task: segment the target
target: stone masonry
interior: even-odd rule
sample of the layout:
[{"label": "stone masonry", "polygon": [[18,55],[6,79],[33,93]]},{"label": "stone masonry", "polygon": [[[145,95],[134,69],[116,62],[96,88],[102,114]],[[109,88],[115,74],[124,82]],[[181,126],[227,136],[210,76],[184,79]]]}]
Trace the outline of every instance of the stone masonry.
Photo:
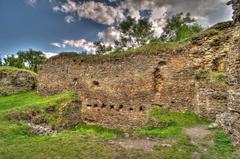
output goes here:
[{"label": "stone masonry", "polygon": [[36,88],[36,74],[26,70],[19,69],[4,67],[0,67],[0,96],[5,95],[9,95],[15,93],[32,90]]},{"label": "stone masonry", "polygon": [[[42,95],[51,95],[67,91],[76,91],[80,95],[82,102],[82,117],[83,121],[89,124],[98,124],[106,127],[126,129],[133,129],[146,124],[147,122],[147,112],[152,105],[158,105],[169,106],[174,110],[191,111],[192,107],[191,100],[192,89],[194,84],[191,76],[186,70],[188,56],[182,55],[176,55],[169,53],[165,54],[145,55],[137,55],[105,62],[79,62],[79,60],[74,60],[80,55],[74,54],[62,54],[47,61],[38,79],[38,89]],[[179,82],[173,85],[173,81],[178,80]],[[187,76],[180,76],[184,74]]]},{"label": "stone masonry", "polygon": [[232,29],[227,29],[220,31],[213,29],[195,38],[192,43],[178,50],[168,50],[151,53],[134,54],[109,60],[104,60],[98,59],[94,61],[87,61],[86,58],[96,58],[88,55],[80,55],[72,53],[64,53],[50,59],[46,63],[40,72],[38,80],[38,89],[41,94],[46,95],[52,95],[67,91],[74,91],[78,93],[82,101],[82,119],[85,123],[92,124],[97,124],[106,127],[122,129],[134,129],[143,126],[148,122],[147,117],[147,113],[152,105],[156,105],[167,108],[172,111],[191,112],[197,113],[201,116],[215,119],[216,115],[225,111],[227,104],[227,95],[226,90],[227,88],[225,84],[212,84],[206,81],[196,81],[193,76],[195,72],[199,70],[212,71],[226,71],[226,56],[230,46],[230,38],[221,38],[222,36],[229,37],[233,34]]},{"label": "stone masonry", "polygon": [[228,98],[227,111],[219,115],[218,116],[217,120],[226,130],[228,132],[232,135],[237,143],[240,144],[240,30],[240,26],[238,26],[235,28],[237,32],[234,35],[232,41],[232,48],[228,55],[229,66],[227,71],[228,73],[228,81],[229,85],[228,90]]},{"label": "stone masonry", "polygon": [[[192,42],[179,49],[160,50],[155,52],[130,54],[126,56],[111,59],[106,56],[104,60],[98,58],[98,56],[84,55],[80,55],[73,53],[63,53],[57,56],[50,58],[45,64],[40,72],[38,79],[38,91],[43,95],[52,95],[68,91],[74,91],[78,93],[82,100],[81,117],[84,123],[100,125],[104,127],[121,129],[124,130],[135,129],[144,126],[148,121],[147,114],[150,108],[154,105],[165,107],[172,111],[193,112],[203,117],[215,119],[217,115],[217,121],[232,135],[236,142],[240,142],[240,106],[240,81],[240,47],[240,28],[236,23],[235,27],[231,22],[225,22],[217,25],[197,36],[193,37]],[[217,82],[207,77],[201,77],[212,72],[221,72],[227,76],[227,81]]]}]

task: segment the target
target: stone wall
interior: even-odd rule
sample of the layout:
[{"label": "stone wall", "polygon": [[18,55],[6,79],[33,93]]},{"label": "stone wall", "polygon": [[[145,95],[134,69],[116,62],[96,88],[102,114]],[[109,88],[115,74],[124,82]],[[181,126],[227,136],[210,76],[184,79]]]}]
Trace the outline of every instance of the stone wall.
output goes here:
[{"label": "stone wall", "polygon": [[215,79],[211,79],[210,77],[207,77],[209,73],[214,72],[219,72],[226,73],[227,68],[228,64],[227,56],[231,49],[232,43],[231,44],[232,35],[236,33],[234,32],[232,22],[224,22],[216,25],[204,32],[200,35],[193,37],[191,47],[187,50],[190,57],[189,64],[194,71],[194,76],[200,76],[195,80],[194,103],[194,112],[199,115],[211,119],[215,119],[217,114],[225,112],[227,108],[227,99],[228,95],[227,90],[227,82],[225,81],[220,82]]},{"label": "stone wall", "polygon": [[84,122],[90,124],[97,124],[105,127],[116,128],[125,130],[138,128],[148,123],[147,114],[152,105],[157,105],[168,108],[172,111],[193,112],[203,117],[215,119],[217,114],[221,114],[228,111],[228,86],[227,82],[214,82],[207,78],[198,80],[194,79],[195,72],[228,72],[229,60],[229,52],[231,52],[234,40],[232,36],[239,32],[238,28],[233,27],[231,22],[219,24],[201,34],[194,37],[191,43],[183,47],[178,50],[170,49],[163,51],[158,51],[151,53],[138,53],[112,59],[106,55],[105,60],[95,59],[99,56],[78,55],[71,53],[64,53],[49,59],[43,67],[38,78],[38,90],[43,95],[52,95],[66,91],[76,91],[81,98],[82,102],[81,115]]},{"label": "stone wall", "polygon": [[228,92],[228,104],[227,106],[228,110],[224,113],[220,114],[217,119],[222,126],[226,129],[226,131],[230,133],[238,144],[240,144],[240,30],[240,26],[235,27],[236,34],[233,35],[232,43],[232,47],[231,50],[228,55],[228,60],[229,66],[227,70],[228,76],[228,85],[229,83]]},{"label": "stone wall", "polygon": [[9,67],[0,67],[0,96],[7,95],[19,92],[32,90],[36,88],[36,77],[37,75],[35,73],[25,70]]},{"label": "stone wall", "polygon": [[[51,95],[66,91],[76,91],[80,96],[83,104],[82,111],[82,117],[85,122],[89,124],[99,124],[106,127],[126,129],[136,128],[147,123],[147,112],[151,105],[163,105],[172,108],[172,110],[191,111],[192,107],[191,96],[194,84],[191,76],[187,71],[187,66],[188,56],[180,54],[161,53],[148,55],[141,54],[105,62],[81,62],[81,60],[74,60],[79,56],[72,54],[62,54],[47,61],[47,62],[41,71],[38,80],[38,90],[44,95]],[[178,81],[177,83],[173,81]]]},{"label": "stone wall", "polygon": [[206,118],[211,119],[215,119],[217,114],[219,114],[225,112],[227,109],[227,86],[224,84],[204,82],[196,82],[195,89],[195,98],[194,104],[195,104],[194,108],[195,108],[194,112],[200,116]]}]

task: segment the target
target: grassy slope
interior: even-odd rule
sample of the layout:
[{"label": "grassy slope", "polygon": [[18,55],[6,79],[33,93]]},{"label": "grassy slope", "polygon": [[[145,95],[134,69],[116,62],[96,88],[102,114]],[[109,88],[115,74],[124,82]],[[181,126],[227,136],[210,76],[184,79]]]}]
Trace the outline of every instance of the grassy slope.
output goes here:
[{"label": "grassy slope", "polygon": [[0,113],[3,113],[8,111],[12,111],[17,109],[21,109],[28,108],[32,106],[37,107],[42,107],[51,105],[55,104],[64,100],[77,98],[77,96],[73,93],[66,93],[55,96],[49,97],[38,96],[37,92],[28,92],[26,93],[22,93],[16,94],[9,96],[4,97],[0,97]]},{"label": "grassy slope", "polygon": [[[190,44],[191,37],[187,39],[182,41],[176,42],[170,42],[162,44],[163,43],[154,42],[143,46],[138,48],[131,48],[127,50],[117,50],[109,54],[95,54],[97,55],[89,54],[78,54],[69,52],[65,53],[62,53],[70,57],[75,61],[84,62],[94,62],[99,63],[97,62],[113,61],[117,59],[120,59],[133,56],[133,55],[137,55],[142,54],[147,55],[163,53],[169,53],[169,54],[177,52],[179,53],[180,52],[186,47]],[[58,57],[54,57],[52,58],[56,58]]]},{"label": "grassy slope", "polygon": [[188,113],[184,113],[170,112],[165,109],[154,107],[149,113],[149,118],[152,119],[156,120],[159,124],[158,123],[158,128],[153,128],[152,126],[148,125],[143,129],[140,129],[142,130],[136,132],[136,135],[142,136],[147,135],[154,135],[165,138],[168,137],[174,137],[172,136],[178,137],[182,135],[182,132],[181,134],[182,128],[184,128],[193,127],[200,124],[205,124],[209,122],[207,120],[201,119],[194,114]]},{"label": "grassy slope", "polygon": [[[116,51],[109,53],[111,54],[99,54],[95,55],[87,54],[77,54],[73,52],[71,56],[75,62],[79,61],[80,62],[96,62],[113,61],[117,59],[125,58],[126,57],[130,57],[133,55],[141,54],[148,55],[154,54],[169,53],[169,54],[174,53],[183,53],[185,49],[192,44],[192,39],[195,39],[202,40],[205,38],[209,39],[213,39],[213,37],[221,35],[225,35],[225,30],[230,27],[231,27],[231,23],[227,22],[226,24],[225,23],[221,24],[218,25],[196,34],[194,34],[190,37],[185,37],[187,38],[180,40],[182,41],[172,41],[164,43],[158,42],[152,42],[141,47],[137,48],[130,48],[126,50],[114,50]],[[66,54],[71,54],[71,51]],[[228,27],[224,26],[224,25],[228,25],[226,26]],[[57,57],[52,57],[55,58]]]},{"label": "grassy slope", "polygon": [[18,68],[9,66],[0,66],[0,72],[2,72],[14,74],[20,72],[27,72],[31,74],[33,76],[37,76],[37,74],[29,70],[23,69]]},{"label": "grassy slope", "polygon": [[75,158],[95,158],[95,156],[99,156],[99,158],[113,158],[112,152],[110,147],[97,140],[95,141],[88,140],[86,137],[86,133],[92,136],[97,136],[105,138],[114,137],[118,135],[118,132],[101,128],[95,127],[80,126],[73,130],[69,130],[55,136],[51,137],[42,137],[32,136],[29,132],[28,128],[22,125],[10,122],[4,119],[4,114],[8,113],[17,109],[25,109],[32,106],[43,107],[49,105],[55,104],[63,100],[77,97],[72,93],[67,93],[51,97],[43,97],[39,96],[36,92],[30,92],[28,93],[22,93],[9,96],[5,97],[0,97],[0,159],[33,159],[68,158],[70,159]]},{"label": "grassy slope", "polygon": [[[160,145],[156,146],[153,152],[149,153],[145,153],[142,151],[128,150],[124,150],[115,145],[109,144],[109,140],[114,140],[114,138],[123,136],[120,132],[92,126],[80,125],[80,126],[70,130],[66,130],[59,134],[50,137],[48,136],[41,137],[31,135],[27,127],[20,124],[7,121],[3,117],[5,114],[19,109],[23,110],[33,106],[42,107],[58,103],[62,100],[70,99],[74,99],[77,97],[72,93],[67,93],[51,97],[41,97],[35,92],[31,92],[27,93],[22,93],[0,98],[0,159],[43,159],[52,159],[56,158],[63,159],[72,159],[76,158],[85,159],[114,159],[120,153],[123,158],[140,159],[153,159],[160,158],[173,159],[191,158],[192,153],[198,151],[197,147],[191,144],[190,138],[182,132],[182,129],[186,127],[193,127],[199,124],[205,123],[205,121],[200,119],[193,114],[179,113],[171,113],[163,109],[156,108],[151,111],[148,118],[154,118],[161,123],[160,124],[159,128],[152,128],[148,126],[146,128],[137,131],[129,135],[135,137],[149,137],[153,140],[160,142],[168,143],[172,145],[171,147],[164,147]],[[208,148],[210,153],[202,157],[206,159],[220,158],[235,158],[232,156],[234,148],[230,141],[229,137],[221,131],[216,130],[216,135],[209,137],[214,140],[216,145]]]}]

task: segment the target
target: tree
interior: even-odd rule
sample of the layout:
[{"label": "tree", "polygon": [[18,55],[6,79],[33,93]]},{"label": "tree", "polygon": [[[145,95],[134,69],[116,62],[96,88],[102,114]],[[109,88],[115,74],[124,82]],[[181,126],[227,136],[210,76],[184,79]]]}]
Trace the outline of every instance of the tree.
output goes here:
[{"label": "tree", "polygon": [[192,18],[190,13],[188,13],[185,15],[182,13],[178,13],[167,20],[167,24],[163,29],[163,33],[161,37],[160,36],[160,40],[164,42],[167,41],[180,41],[185,39],[189,37],[195,33],[197,33],[203,30],[202,26],[199,25],[194,18]]},{"label": "tree", "polygon": [[23,60],[22,60],[17,57],[13,55],[9,55],[3,59],[5,67],[6,66],[10,66],[20,68],[25,68],[25,66],[23,62]]},{"label": "tree", "polygon": [[39,51],[35,51],[31,49],[28,51],[20,51],[16,54],[18,55],[10,55],[3,59],[5,67],[6,66],[11,66],[19,68],[24,68],[29,69],[35,72],[37,72],[40,65],[43,64],[46,59],[46,58],[43,52]]},{"label": "tree", "polygon": [[3,63],[1,55],[0,56],[0,66],[3,66]]},{"label": "tree", "polygon": [[141,46],[145,44],[150,41],[153,37],[153,34],[152,25],[147,19],[143,19],[137,20],[133,18],[129,17],[128,17],[126,21],[121,22],[119,26],[119,29],[121,33],[121,36],[120,40],[115,42],[115,44],[118,48],[122,48],[137,47]]},{"label": "tree", "polygon": [[46,57],[43,52],[39,51],[35,51],[31,49],[28,51],[19,51],[17,54],[18,57],[20,61],[21,61],[31,70],[35,72],[39,71],[38,70],[39,65],[43,64],[46,59]]},{"label": "tree", "polygon": [[96,54],[103,54],[107,52],[112,51],[113,48],[110,46],[106,46],[103,42],[97,41],[94,43],[96,47]]}]

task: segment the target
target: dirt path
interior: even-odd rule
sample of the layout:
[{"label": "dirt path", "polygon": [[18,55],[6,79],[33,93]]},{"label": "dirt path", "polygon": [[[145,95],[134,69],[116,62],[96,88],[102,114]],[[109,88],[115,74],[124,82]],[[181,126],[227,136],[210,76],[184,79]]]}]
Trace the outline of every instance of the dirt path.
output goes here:
[{"label": "dirt path", "polygon": [[192,138],[190,139],[197,140],[201,140],[212,134],[212,133],[209,129],[208,131],[208,126],[206,125],[200,125],[194,128],[188,128],[184,129],[184,132],[190,137]]},{"label": "dirt path", "polygon": [[198,147],[199,152],[197,152],[193,153],[192,158],[193,159],[200,159],[201,157],[201,153],[206,153],[208,150],[209,149],[205,146],[203,145],[212,145],[215,143],[212,141],[208,139],[210,138],[207,138],[213,134],[213,132],[208,129],[208,125],[199,125],[193,128],[187,128],[182,131],[191,138],[191,143],[196,146]]}]

